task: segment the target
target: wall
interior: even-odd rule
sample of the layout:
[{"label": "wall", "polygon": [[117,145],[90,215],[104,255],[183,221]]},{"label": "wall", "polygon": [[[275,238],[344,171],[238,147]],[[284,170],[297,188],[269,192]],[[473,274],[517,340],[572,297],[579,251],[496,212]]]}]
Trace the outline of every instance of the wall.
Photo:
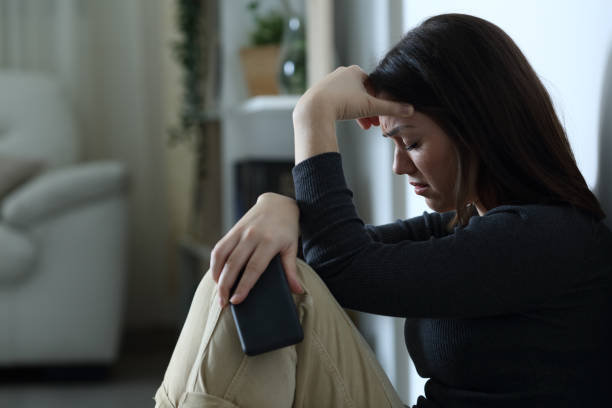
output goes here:
[{"label": "wall", "polygon": [[[393,148],[389,140],[383,139],[379,127],[364,132],[352,121],[337,123],[338,140],[348,185],[354,191],[354,201],[360,216],[366,223],[379,224],[390,222],[397,218],[405,217],[406,213],[405,193],[406,189],[405,178],[392,174]],[[337,0],[334,7],[335,41],[338,65],[358,64],[366,73],[371,71],[389,47],[400,38],[402,33],[402,3],[397,1]],[[410,363],[403,337],[403,319],[386,317],[363,313],[358,313],[358,321],[360,330],[372,348],[399,395],[405,401],[409,400],[408,377]]]},{"label": "wall", "polygon": [[609,45],[607,53],[607,59],[602,90],[600,110],[599,131],[599,160],[596,192],[604,210],[608,215],[606,222],[608,227],[612,228],[612,44]]}]

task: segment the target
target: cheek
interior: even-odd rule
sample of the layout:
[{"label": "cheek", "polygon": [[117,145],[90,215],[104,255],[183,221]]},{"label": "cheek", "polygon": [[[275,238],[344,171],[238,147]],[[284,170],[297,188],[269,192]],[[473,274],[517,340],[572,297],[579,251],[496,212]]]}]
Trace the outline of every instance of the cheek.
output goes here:
[{"label": "cheek", "polygon": [[456,183],[457,167],[457,160],[456,156],[452,150],[442,158],[440,163],[442,164],[440,167],[440,177],[443,178],[445,186],[450,190],[453,191]]},{"label": "cheek", "polygon": [[440,190],[445,190],[452,189],[456,183],[457,159],[452,149],[449,151],[443,151],[436,154],[424,155],[415,162],[420,167],[421,171],[436,188]]},{"label": "cheek", "polygon": [[457,170],[457,158],[453,151],[450,151],[443,159],[444,166],[444,170],[448,178],[452,179],[453,183],[455,182]]}]

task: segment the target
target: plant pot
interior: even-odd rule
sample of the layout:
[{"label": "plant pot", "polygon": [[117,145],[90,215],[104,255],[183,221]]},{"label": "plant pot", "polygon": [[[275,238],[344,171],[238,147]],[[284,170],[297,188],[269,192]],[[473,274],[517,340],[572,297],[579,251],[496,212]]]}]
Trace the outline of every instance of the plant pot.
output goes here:
[{"label": "plant pot", "polygon": [[250,96],[263,95],[275,95],[279,93],[277,76],[280,51],[280,45],[268,45],[262,46],[244,48],[240,50],[240,54],[245,78]]}]

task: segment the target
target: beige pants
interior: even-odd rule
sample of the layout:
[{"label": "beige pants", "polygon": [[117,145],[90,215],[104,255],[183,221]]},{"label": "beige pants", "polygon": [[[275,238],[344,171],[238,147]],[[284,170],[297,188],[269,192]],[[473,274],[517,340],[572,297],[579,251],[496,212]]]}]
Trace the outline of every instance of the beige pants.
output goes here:
[{"label": "beige pants", "polygon": [[404,407],[368,345],[318,276],[307,264],[298,259],[298,277],[305,291],[304,295],[294,295],[305,339],[297,345],[250,357],[242,352],[231,312],[227,307],[221,311],[216,296],[216,285],[207,272],[196,292],[188,315],[161,385],[155,396],[156,408],[182,407],[298,408],[307,407]]}]

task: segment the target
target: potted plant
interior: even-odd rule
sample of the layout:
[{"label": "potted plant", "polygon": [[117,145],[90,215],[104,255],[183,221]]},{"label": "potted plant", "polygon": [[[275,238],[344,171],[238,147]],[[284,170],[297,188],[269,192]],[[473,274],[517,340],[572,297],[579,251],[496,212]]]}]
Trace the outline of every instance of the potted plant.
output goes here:
[{"label": "potted plant", "polygon": [[259,11],[259,1],[250,1],[246,7],[252,16],[255,24],[255,30],[251,33],[250,46],[242,48],[240,53],[245,79],[251,96],[271,94],[278,94],[279,89],[277,76],[279,55],[286,15],[276,10],[271,10],[264,14]]},{"label": "potted plant", "polygon": [[215,69],[217,57],[218,29],[218,19],[217,0],[178,0],[176,22],[180,37],[172,43],[173,55],[182,68],[182,86],[183,94],[180,114],[177,123],[169,129],[169,145],[187,144],[194,152],[193,187],[191,204],[189,209],[188,234],[191,239],[213,245],[221,233],[220,212],[220,202],[216,199],[220,194],[220,141],[219,118],[215,108],[217,102],[215,92],[209,92],[212,83],[216,82],[218,73]]}]

